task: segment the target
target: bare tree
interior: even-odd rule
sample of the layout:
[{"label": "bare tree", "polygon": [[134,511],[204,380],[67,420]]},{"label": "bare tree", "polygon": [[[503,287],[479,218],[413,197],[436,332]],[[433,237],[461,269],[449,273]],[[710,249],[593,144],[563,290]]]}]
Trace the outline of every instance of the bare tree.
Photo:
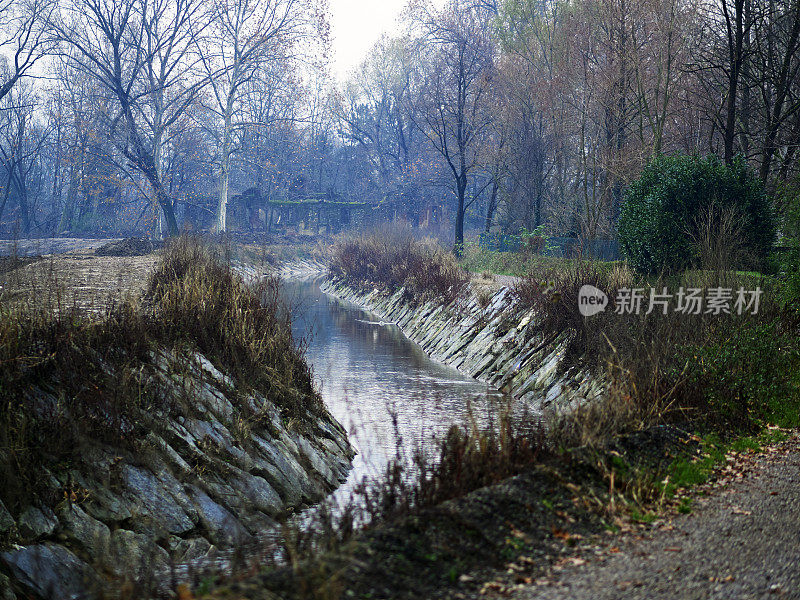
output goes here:
[{"label": "bare tree", "polygon": [[289,186],[299,147],[295,125],[299,120],[298,112],[297,81],[284,64],[268,63],[261,66],[256,77],[247,83],[248,92],[244,94],[243,119],[246,124],[242,132],[240,153],[243,176],[257,188],[263,190],[267,199],[284,195]]},{"label": "bare tree", "polygon": [[207,77],[198,74],[194,40],[207,25],[205,5],[199,0],[75,0],[64,7],[56,28],[59,38],[73,49],[67,56],[79,70],[96,78],[115,100],[105,117],[111,134],[123,156],[149,182],[154,200],[161,209],[170,236],[179,233],[173,203],[162,180],[161,153],[165,135],[193,102],[207,82]]},{"label": "bare tree", "polygon": [[789,0],[784,2],[770,1],[759,31],[762,35],[755,36],[752,46],[754,55],[752,74],[761,101],[763,130],[761,140],[759,174],[766,183],[770,177],[775,156],[784,148],[779,172],[786,170],[785,161],[791,162],[798,140],[792,139],[790,123],[792,118],[800,113],[800,0]]},{"label": "bare tree", "polygon": [[[215,229],[223,232],[226,228],[226,208],[228,199],[232,157],[239,148],[241,134],[247,123],[243,109],[244,96],[255,89],[247,84],[258,77],[260,68],[267,62],[289,62],[292,48],[308,30],[309,3],[305,0],[214,0],[211,26],[202,40],[198,40],[198,54],[210,83],[210,102],[204,103],[219,125],[210,129],[219,147],[219,199],[217,207]],[[269,85],[269,80],[261,80],[262,85]]]},{"label": "bare tree", "polygon": [[27,234],[31,231],[33,219],[33,202],[37,195],[31,193],[32,176],[39,165],[43,147],[49,134],[35,122],[34,116],[38,101],[30,85],[17,85],[6,94],[0,107],[1,122],[0,153],[5,171],[5,178],[0,206],[0,218],[4,210],[12,190],[18,206],[22,232]]},{"label": "bare tree", "polygon": [[422,95],[422,113],[417,117],[419,128],[445,163],[449,171],[456,201],[455,243],[454,252],[460,256],[463,250],[465,212],[476,199],[466,197],[471,175],[481,164],[482,141],[490,126],[489,90],[494,76],[494,48],[489,27],[489,13],[482,8],[453,0],[441,11],[434,11],[424,5],[418,8],[417,18],[423,30],[422,43],[430,59]]},{"label": "bare tree", "polygon": [[362,150],[372,166],[374,184],[381,190],[384,201],[390,201],[400,196],[402,187],[414,156],[418,153],[417,130],[410,112],[416,109],[411,99],[418,80],[418,70],[411,60],[410,43],[406,38],[391,40],[384,38],[375,45],[368,58],[345,85],[342,93],[337,96],[335,110],[345,140],[355,144]]},{"label": "bare tree", "polygon": [[50,50],[52,39],[47,25],[54,9],[54,0],[0,0],[0,53],[9,57],[8,67],[0,80],[0,99],[7,95],[18,80],[28,74],[36,62]]}]

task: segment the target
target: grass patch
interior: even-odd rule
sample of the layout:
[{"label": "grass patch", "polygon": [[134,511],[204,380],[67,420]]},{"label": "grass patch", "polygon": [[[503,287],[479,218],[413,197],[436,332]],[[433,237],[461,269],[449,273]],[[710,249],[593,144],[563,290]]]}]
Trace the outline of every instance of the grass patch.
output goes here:
[{"label": "grass patch", "polygon": [[[735,435],[726,440],[721,439],[716,433],[708,434],[701,439],[702,451],[698,457],[679,457],[667,466],[666,473],[655,473],[653,477],[655,486],[664,498],[673,498],[678,490],[691,488],[705,483],[712,478],[716,470],[728,463],[728,454],[748,452],[755,453],[762,452],[764,447],[776,444],[788,438],[786,430],[775,428],[768,428],[753,436]],[[690,499],[682,498],[677,510],[686,503],[691,503]]]},{"label": "grass patch", "polygon": [[[517,277],[524,277],[532,275],[539,277],[551,271],[570,267],[575,264],[585,262],[579,259],[571,259],[549,256],[544,256],[538,253],[524,250],[504,252],[489,250],[480,248],[477,242],[466,243],[464,253],[459,262],[465,269],[473,273],[482,273],[486,272]],[[610,271],[622,265],[622,261],[593,261],[593,265],[600,271]]]},{"label": "grass patch", "polygon": [[532,258],[531,254],[520,252],[503,252],[481,249],[477,243],[467,243],[460,262],[465,269],[475,273],[488,272],[496,274],[514,276],[525,276],[528,272]]},{"label": "grass patch", "polygon": [[718,455],[716,452],[712,454],[705,454],[702,458],[693,460],[687,459],[680,459],[674,462],[667,471],[667,483],[663,486],[662,491],[667,498],[672,498],[677,490],[689,488],[706,482],[716,466],[724,463],[724,454]]},{"label": "grass patch", "polygon": [[650,524],[658,519],[657,513],[650,511],[646,511],[642,512],[635,508],[632,508],[630,514],[631,518],[634,522],[646,524]]}]

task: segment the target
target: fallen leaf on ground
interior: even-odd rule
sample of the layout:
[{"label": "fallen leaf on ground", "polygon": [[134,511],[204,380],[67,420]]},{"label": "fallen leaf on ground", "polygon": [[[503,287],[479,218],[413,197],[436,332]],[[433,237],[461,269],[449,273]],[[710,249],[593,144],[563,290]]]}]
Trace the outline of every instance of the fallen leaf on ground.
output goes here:
[{"label": "fallen leaf on ground", "polygon": [[502,595],[509,595],[510,592],[507,586],[500,582],[492,581],[493,582],[488,582],[483,585],[479,593],[482,595],[488,594],[490,592],[494,592],[498,593]]},{"label": "fallen leaf on ground", "polygon": [[570,533],[557,527],[553,527],[551,531],[554,537],[567,541],[571,538]]},{"label": "fallen leaf on ground", "polygon": [[569,522],[574,523],[575,519],[570,515],[564,511],[555,511],[556,516]]}]

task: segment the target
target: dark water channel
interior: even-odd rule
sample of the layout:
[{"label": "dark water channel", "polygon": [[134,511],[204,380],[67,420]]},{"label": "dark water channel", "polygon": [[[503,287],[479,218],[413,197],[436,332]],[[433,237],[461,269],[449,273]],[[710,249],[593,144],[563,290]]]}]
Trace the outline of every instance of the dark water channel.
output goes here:
[{"label": "dark water channel", "polygon": [[358,481],[383,473],[388,462],[399,453],[409,459],[416,449],[435,450],[435,440],[440,439],[453,424],[463,425],[473,420],[483,426],[494,420],[507,404],[507,398],[484,384],[461,374],[455,369],[429,359],[417,345],[406,338],[395,324],[382,323],[377,316],[353,304],[329,298],[319,290],[320,278],[284,280],[286,297],[292,309],[296,339],[304,339],[306,357],[313,369],[316,382],[330,411],[345,428],[357,453],[349,480],[334,494],[337,500],[345,499]]}]

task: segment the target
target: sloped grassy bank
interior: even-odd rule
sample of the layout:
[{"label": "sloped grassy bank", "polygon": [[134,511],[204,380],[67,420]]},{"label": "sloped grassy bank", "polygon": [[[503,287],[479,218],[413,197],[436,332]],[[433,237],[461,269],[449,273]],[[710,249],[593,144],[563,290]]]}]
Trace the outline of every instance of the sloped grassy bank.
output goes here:
[{"label": "sloped grassy bank", "polygon": [[214,250],[192,239],[180,239],[165,250],[140,299],[114,302],[100,315],[62,306],[0,303],[0,554],[0,586],[5,598],[34,597],[61,599],[144,591],[154,574],[168,573],[172,565],[206,559],[225,548],[245,546],[287,513],[322,499],[346,477],[353,453],[343,429],[327,412],[312,384],[311,374],[293,340],[289,323],[278,309],[277,282],[270,279],[250,288],[217,257]]}]

